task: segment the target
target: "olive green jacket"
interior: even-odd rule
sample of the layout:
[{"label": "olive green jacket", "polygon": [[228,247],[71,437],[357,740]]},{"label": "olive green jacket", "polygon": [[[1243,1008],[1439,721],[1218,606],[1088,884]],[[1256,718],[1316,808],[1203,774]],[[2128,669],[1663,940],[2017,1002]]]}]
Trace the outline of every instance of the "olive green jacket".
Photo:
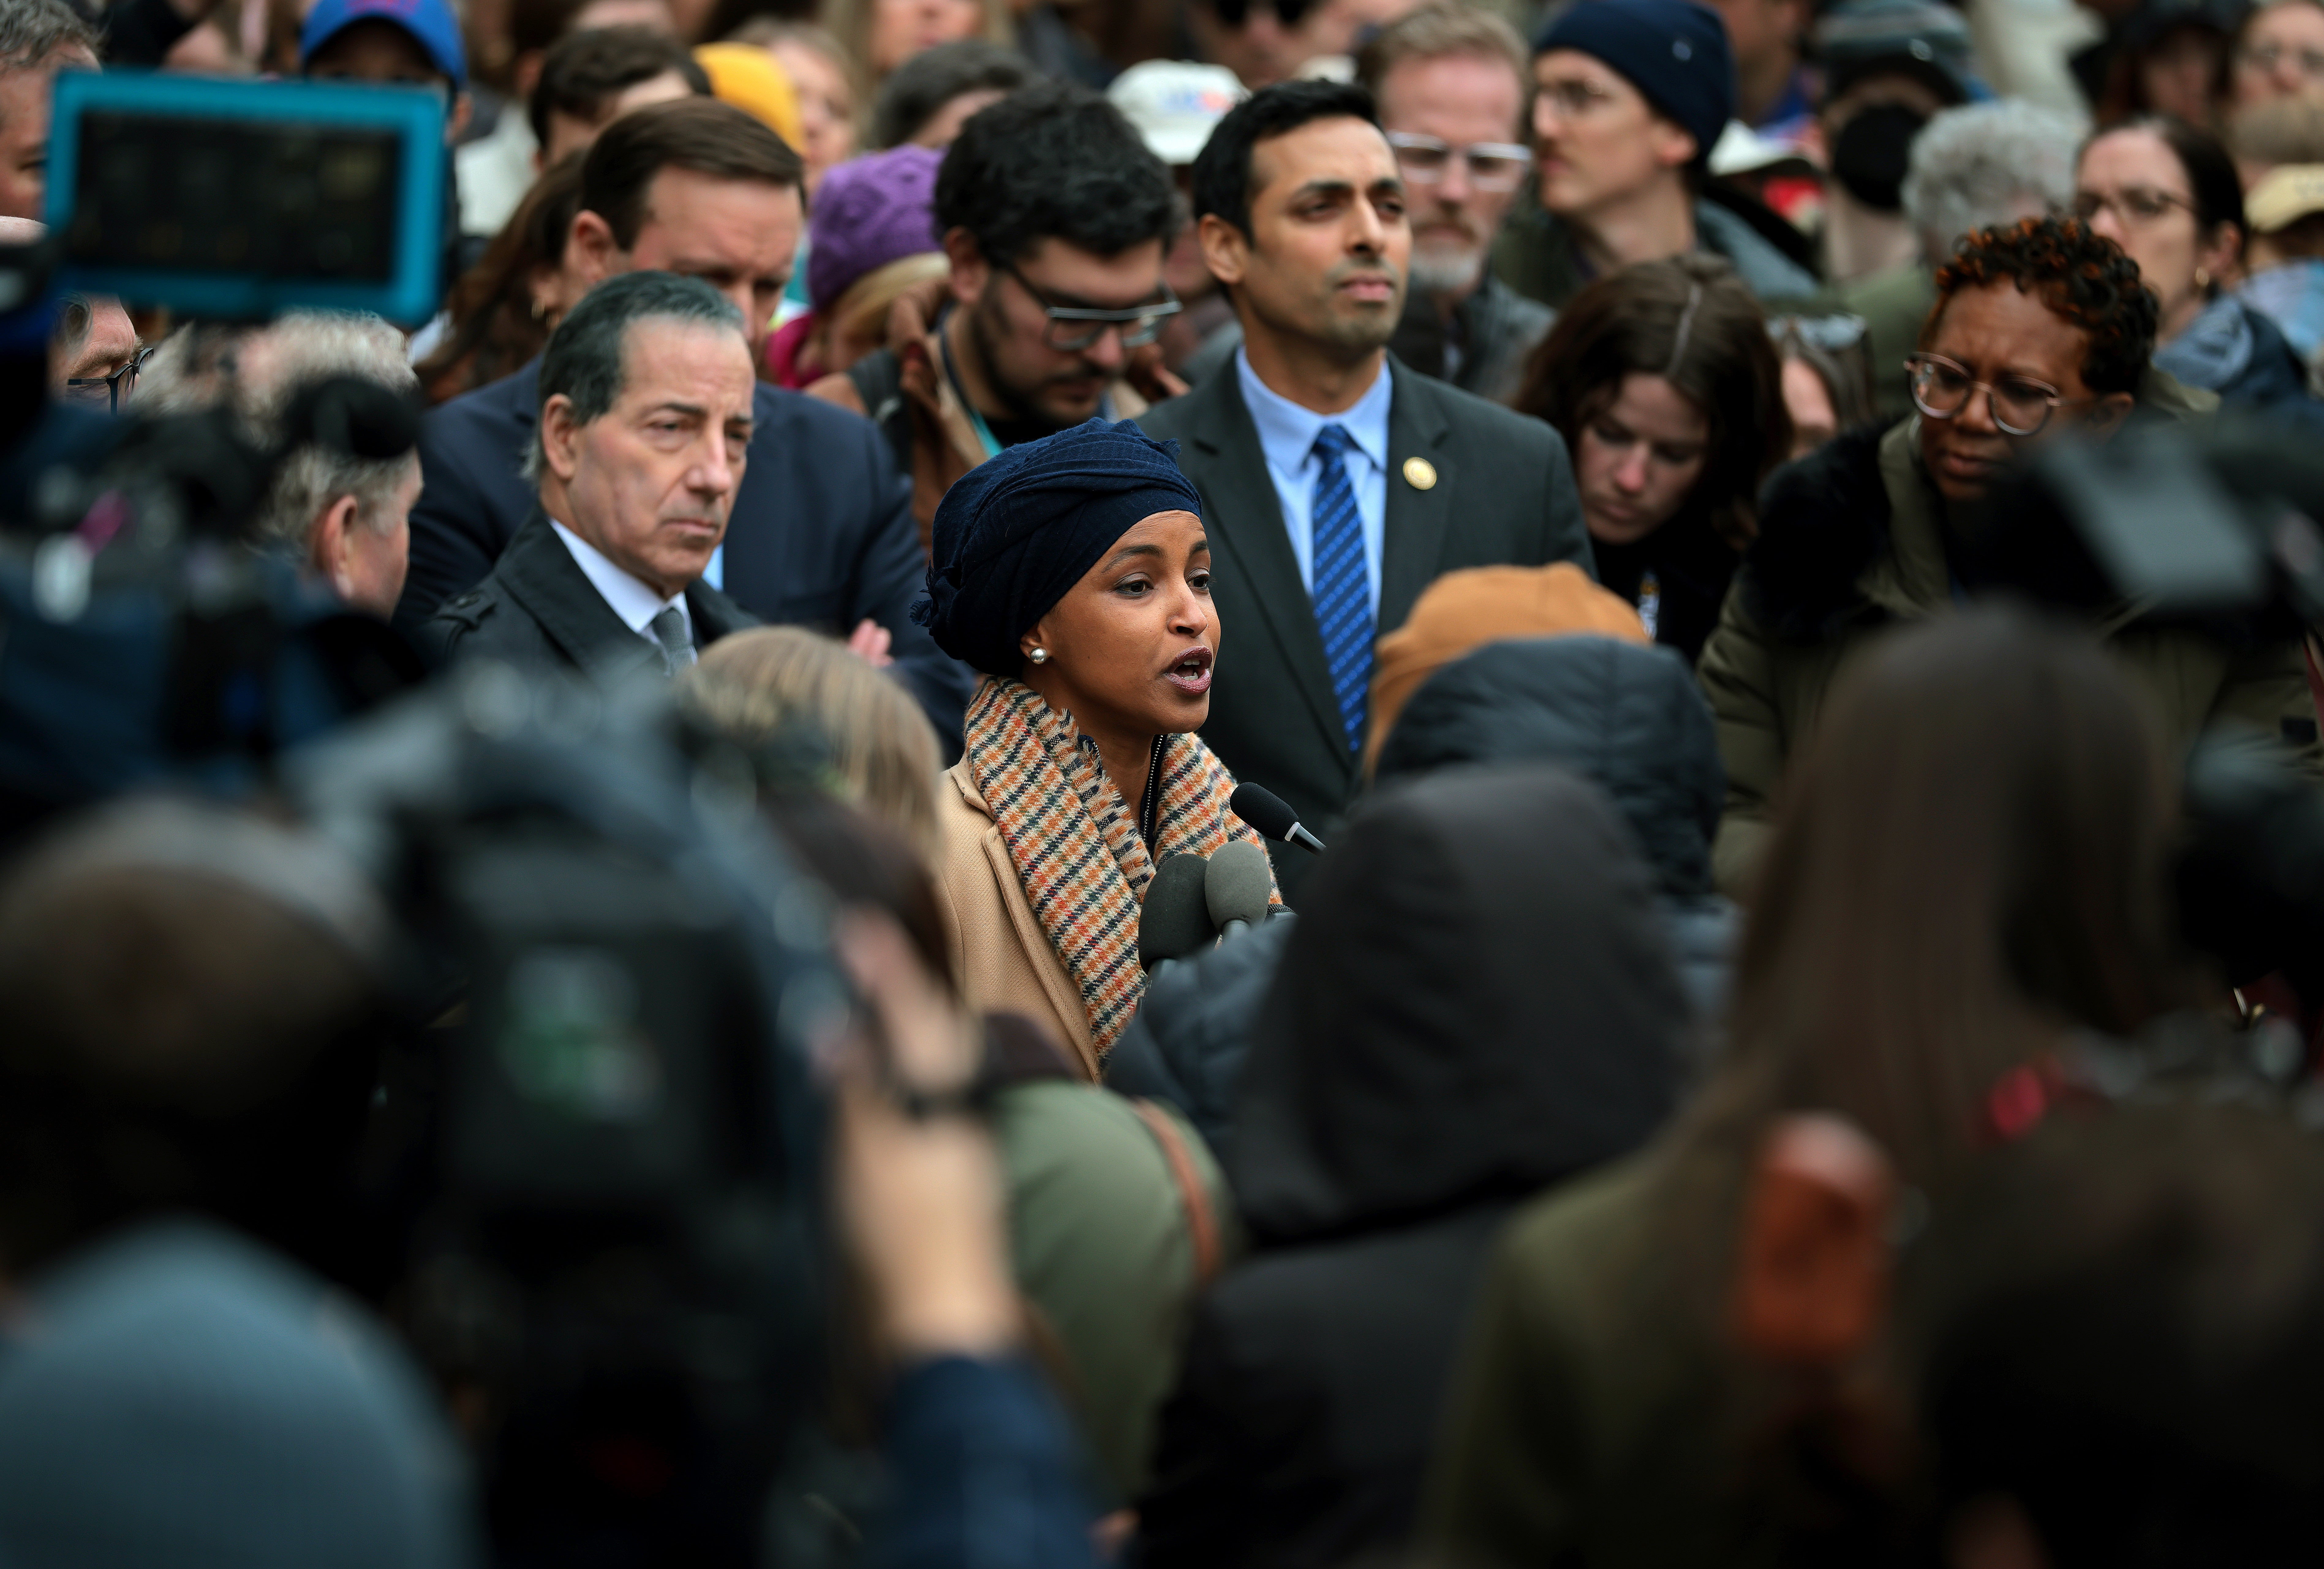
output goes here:
[{"label": "olive green jacket", "polygon": [[[1812,727],[1838,670],[1886,629],[1937,617],[1956,603],[1940,521],[1941,500],[1919,463],[1917,417],[1877,436],[1843,437],[1798,464],[1821,464],[1814,482],[1788,491],[1804,501],[1786,514],[1783,473],[1771,482],[1760,541],[1730,591],[1698,665],[1698,677],[1712,711],[1729,787],[1713,856],[1715,884],[1728,896],[1745,897],[1769,827],[1770,805],[1788,758]],[[2093,619],[2091,629],[2153,700],[2174,745],[2183,748],[2214,720],[2236,720],[2284,740],[2311,773],[2324,772],[2301,643],[2292,635],[2236,647],[2203,629],[2144,621],[2139,605],[2123,604]],[[2216,406],[2216,399],[2152,372],[2139,401],[2151,415],[2199,417]],[[1870,557],[1849,583],[1803,584],[1834,560],[1847,564],[1853,549]]]},{"label": "olive green jacket", "polygon": [[1594,1569],[1707,1569],[1766,1562],[1765,1537],[1721,1480],[1728,1464],[1720,1419],[1721,1363],[1694,1281],[1686,1280],[1657,1216],[1669,1201],[1659,1152],[1649,1151],[1563,1186],[1527,1205],[1508,1225],[1489,1267],[1451,1393],[1424,1504],[1416,1562],[1428,1569],[1513,1569],[1586,1564]]}]

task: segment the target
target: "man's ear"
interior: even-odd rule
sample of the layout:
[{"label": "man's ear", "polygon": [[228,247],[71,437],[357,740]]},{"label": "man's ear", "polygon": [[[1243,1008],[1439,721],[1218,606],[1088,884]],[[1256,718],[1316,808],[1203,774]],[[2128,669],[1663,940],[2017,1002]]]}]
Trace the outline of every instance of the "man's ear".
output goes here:
[{"label": "man's ear", "polygon": [[622,271],[622,252],[609,225],[602,216],[585,209],[575,215],[566,250],[576,270],[591,288]]},{"label": "man's ear", "polygon": [[357,500],[353,494],[338,495],[325,507],[310,530],[309,565],[318,575],[324,578],[343,599],[348,597],[352,583],[348,570],[352,530],[360,526]]},{"label": "man's ear", "polygon": [[1649,115],[1648,146],[1657,161],[1666,168],[1682,169],[1692,163],[1701,149],[1694,136],[1674,122],[1659,115]]},{"label": "man's ear", "polygon": [[1795,1368],[1833,1368],[1844,1363],[1868,1344],[1885,1317],[1890,1272],[1889,1227],[1896,1188],[1887,1155],[1852,1124],[1830,1114],[1805,1114],[1780,1117],[1760,1144],[1743,1204],[1732,1302],[1734,1333],[1746,1353],[1763,1361]]},{"label": "man's ear", "polygon": [[574,404],[566,394],[554,394],[541,408],[540,429],[545,464],[560,482],[570,482],[577,469],[577,452],[583,426],[575,417]]},{"label": "man's ear", "polygon": [[954,298],[962,304],[973,304],[981,298],[991,280],[992,268],[973,235],[964,227],[954,226],[943,236],[942,246],[950,265],[949,288]]},{"label": "man's ear", "polygon": [[1250,242],[1245,234],[1217,214],[1206,214],[1197,221],[1197,239],[1207,269],[1222,286],[1232,287],[1240,283],[1247,273]]}]

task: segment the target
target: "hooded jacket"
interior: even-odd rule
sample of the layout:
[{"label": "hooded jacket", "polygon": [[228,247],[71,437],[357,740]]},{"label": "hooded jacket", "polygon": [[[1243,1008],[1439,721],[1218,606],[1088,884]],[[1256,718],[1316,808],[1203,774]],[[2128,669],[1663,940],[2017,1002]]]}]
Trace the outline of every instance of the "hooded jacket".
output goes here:
[{"label": "hooded jacket", "polygon": [[[1948,610],[1966,589],[1943,524],[1943,501],[1920,463],[1918,417],[1888,429],[1849,432],[1772,476],[1762,497],[1759,535],[1731,591],[1697,671],[1714,716],[1727,780],[1726,805],[1714,850],[1715,882],[1721,892],[1739,898],[1762,852],[1773,796],[1789,756],[1812,727],[1837,673],[1865,644],[1891,624],[1925,619]],[[2208,724],[2226,719],[2257,728],[2295,749],[2311,775],[2323,760],[2298,628],[2263,615],[2199,625],[2147,619],[2137,605],[2116,602],[2078,611],[2153,702],[2172,745],[2183,751]],[[2188,390],[2165,375],[2151,373],[2140,394],[2140,417],[2184,417],[2213,408],[2210,394]],[[2011,590],[2045,599],[2038,581],[2063,565],[2026,553],[1983,580],[1977,592]]]},{"label": "hooded jacket", "polygon": [[1469,769],[1409,783],[1370,802],[1318,867],[1309,911],[1294,928],[1247,1063],[1228,1174],[1258,1252],[1220,1282],[1198,1310],[1180,1383],[1163,1413],[1153,1488],[1139,1507],[1146,1564],[1327,1565],[1397,1548],[1408,1533],[1457,1344],[1491,1239],[1511,1207],[1532,1192],[1638,1146],[1674,1106],[1686,1017],[1653,906],[1650,877],[1600,794],[1559,769]]},{"label": "hooded jacket", "polygon": [[1733,904],[1711,892],[1711,849],[1726,786],[1710,714],[1685,660],[1672,650],[1597,637],[1570,636],[1496,642],[1436,671],[1410,699],[1381,749],[1375,775],[1379,782],[1463,764],[1548,762],[1570,768],[1606,792],[1654,874],[1658,908],[1698,1018],[1714,1020],[1723,1008],[1738,919]]},{"label": "hooded jacket", "polygon": [[[1524,197],[1495,242],[1491,261],[1492,271],[1517,293],[1559,310],[1592,279],[1568,225],[1539,206],[1536,197]],[[1739,216],[1711,201],[1698,198],[1692,205],[1698,250],[1724,257],[1762,304],[1803,300],[1817,293],[1815,277],[1786,257]]]}]

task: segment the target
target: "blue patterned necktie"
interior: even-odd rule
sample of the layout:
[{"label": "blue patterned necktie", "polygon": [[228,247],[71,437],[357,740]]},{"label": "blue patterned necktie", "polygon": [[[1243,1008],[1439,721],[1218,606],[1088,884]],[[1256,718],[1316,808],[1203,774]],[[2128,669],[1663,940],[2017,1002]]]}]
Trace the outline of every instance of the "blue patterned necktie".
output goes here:
[{"label": "blue patterned necktie", "polygon": [[1373,662],[1374,622],[1361,519],[1343,456],[1355,444],[1347,430],[1337,423],[1323,426],[1312,448],[1319,467],[1311,501],[1313,562],[1311,597],[1349,747],[1352,749],[1360,744]]}]

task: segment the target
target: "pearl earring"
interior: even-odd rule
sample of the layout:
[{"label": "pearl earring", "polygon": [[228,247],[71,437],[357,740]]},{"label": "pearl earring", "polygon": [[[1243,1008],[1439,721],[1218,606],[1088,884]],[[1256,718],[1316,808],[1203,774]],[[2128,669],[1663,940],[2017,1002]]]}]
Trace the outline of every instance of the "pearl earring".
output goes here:
[{"label": "pearl earring", "polygon": [[1038,665],[1047,663],[1050,656],[1047,649],[1038,646],[1030,650],[1028,656],[1032,663]]}]

